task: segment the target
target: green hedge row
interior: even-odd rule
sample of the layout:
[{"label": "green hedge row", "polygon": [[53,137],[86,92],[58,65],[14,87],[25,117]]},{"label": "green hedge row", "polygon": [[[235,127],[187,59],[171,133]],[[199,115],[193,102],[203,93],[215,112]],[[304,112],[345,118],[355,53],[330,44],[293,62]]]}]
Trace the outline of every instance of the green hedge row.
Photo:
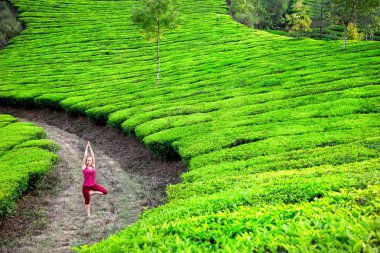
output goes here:
[{"label": "green hedge row", "polygon": [[300,169],[329,164],[335,166],[358,161],[362,161],[378,157],[380,149],[380,141],[378,137],[375,137],[350,143],[320,147],[304,150],[295,150],[271,155],[259,156],[245,160],[239,160],[210,165],[204,165],[198,168],[189,171],[181,176],[184,182],[204,181],[210,180],[214,177],[226,177],[240,175],[246,175],[270,171],[276,171],[294,169]]},{"label": "green hedge row", "polygon": [[11,213],[14,209],[17,201],[28,189],[33,188],[36,182],[41,179],[47,172],[51,170],[58,160],[58,156],[55,154],[58,150],[58,146],[52,141],[45,139],[46,135],[43,129],[30,123],[22,122],[18,122],[17,119],[9,115],[0,115],[0,137],[1,141],[0,146],[0,219],[4,218],[4,216]]},{"label": "green hedge row", "polygon": [[[347,50],[342,50],[342,41],[301,40],[247,28],[233,21],[224,0],[207,0],[195,3],[189,0],[177,0],[182,21],[180,29],[168,33],[161,45],[161,86],[155,89],[155,46],[142,40],[138,28],[131,23],[130,10],[138,1],[30,0],[11,0],[22,12],[20,17],[27,25],[27,29],[0,52],[0,103],[61,109],[72,115],[85,115],[93,120],[135,135],[156,155],[163,157],[176,151],[189,166],[189,172],[182,175],[182,183],[168,187],[168,203],[144,214],[139,221],[119,234],[97,244],[76,250],[85,252],[140,251],[157,252],[180,251],[191,252],[214,251],[284,252],[327,251],[370,251],[379,247],[376,223],[378,178],[380,92],[379,87],[380,45],[375,42],[349,42]],[[293,219],[286,216],[287,210],[300,210],[300,215]]]},{"label": "green hedge row", "polygon": [[[380,213],[379,196],[379,179],[377,175],[379,170],[379,158],[368,161],[337,166],[316,167],[299,171],[289,171],[278,173],[265,173],[258,178],[251,177],[258,185],[253,188],[240,188],[236,191],[231,190],[199,197],[194,196],[190,198],[173,200],[165,206],[149,211],[134,225],[98,244],[82,247],[80,252],[248,252],[374,252],[380,245],[378,217]],[[308,182],[302,184],[305,175]]]}]

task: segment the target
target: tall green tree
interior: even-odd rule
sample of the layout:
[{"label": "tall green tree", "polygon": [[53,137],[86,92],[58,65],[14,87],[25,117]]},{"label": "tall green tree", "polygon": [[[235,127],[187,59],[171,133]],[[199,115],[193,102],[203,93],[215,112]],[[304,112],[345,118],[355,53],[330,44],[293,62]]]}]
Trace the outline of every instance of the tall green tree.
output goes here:
[{"label": "tall green tree", "polygon": [[370,10],[360,17],[358,26],[363,30],[365,36],[365,40],[373,40],[375,32],[380,30],[380,6],[375,9],[371,10]]},{"label": "tall green tree", "polygon": [[172,0],[141,0],[142,5],[137,7],[133,7],[132,12],[132,22],[141,26],[141,32],[145,39],[149,42],[156,42],[156,55],[157,63],[156,82],[156,86],[160,85],[159,84],[160,70],[160,42],[163,38],[164,33],[169,30],[178,28],[179,24],[179,17],[178,12],[175,8]]},{"label": "tall green tree", "polygon": [[327,23],[329,7],[330,7],[330,1],[328,0],[317,0],[316,2],[315,0],[313,7],[318,11],[316,16],[311,18],[316,24],[319,29],[319,36],[321,39],[324,31],[325,25]]},{"label": "tall green tree", "polygon": [[331,0],[331,13],[334,18],[339,22],[343,23],[344,27],[344,49],[346,49],[347,45],[348,31],[348,27],[350,23],[357,20],[359,16],[363,15],[378,7],[379,5],[379,0]]},{"label": "tall green tree", "polygon": [[233,0],[229,2],[230,8],[231,13],[236,20],[241,23],[249,27],[256,28],[260,28],[260,29],[269,27],[271,25],[271,21],[268,13],[261,1],[262,0]]},{"label": "tall green tree", "polygon": [[289,0],[227,0],[227,3],[230,7],[230,14],[239,22],[251,27],[262,29],[271,29],[278,28],[282,26],[282,20],[288,6]]},{"label": "tall green tree", "polygon": [[272,24],[271,27],[272,29],[279,28],[282,26],[282,22],[285,14],[289,5],[291,6],[293,1],[289,0],[262,0],[262,2],[265,6],[266,9],[269,14],[270,19]]},{"label": "tall green tree", "polygon": [[286,14],[285,19],[286,17],[286,24],[287,28],[291,34],[295,34],[298,37],[306,34],[306,33],[311,31],[310,26],[312,22],[308,14],[308,7],[303,4],[302,0],[297,0],[297,2],[293,5],[292,12],[291,14]]}]

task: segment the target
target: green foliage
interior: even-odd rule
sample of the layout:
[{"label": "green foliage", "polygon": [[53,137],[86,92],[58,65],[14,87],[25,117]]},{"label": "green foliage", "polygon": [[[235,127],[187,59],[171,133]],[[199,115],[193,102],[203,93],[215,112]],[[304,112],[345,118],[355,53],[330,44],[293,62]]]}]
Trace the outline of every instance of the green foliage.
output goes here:
[{"label": "green foliage", "polygon": [[156,43],[157,72],[156,73],[156,86],[160,85],[159,84],[160,66],[160,48],[159,43],[162,39],[164,33],[171,29],[176,29],[179,25],[179,20],[178,13],[175,9],[172,0],[141,0],[143,6],[140,8],[133,7],[132,12],[132,20],[135,24],[139,24],[142,28],[141,31],[147,41],[155,41]]},{"label": "green foliage", "polygon": [[304,5],[302,0],[297,0],[297,2],[293,5],[291,14],[286,14],[285,19],[286,17],[286,21],[287,30],[288,28],[290,34],[294,35],[297,37],[304,36],[306,33],[311,31],[310,26],[312,22],[310,18],[307,13],[308,11],[308,7]]},{"label": "green foliage", "polygon": [[21,24],[12,14],[6,2],[4,1],[0,1],[0,48],[6,45],[8,40],[16,36],[20,33],[22,29],[22,25]]},{"label": "green foliage", "polygon": [[361,1],[355,0],[330,0],[332,7],[332,14],[343,23],[347,25],[349,24],[349,22],[353,20],[354,16],[355,15],[359,15],[367,12],[378,7],[380,3],[376,0],[359,0]]},{"label": "green foliage", "polygon": [[[370,13],[380,5],[380,1],[376,0],[331,0],[331,13],[332,17],[342,24],[343,24],[345,28],[344,33],[344,49],[346,49],[346,45],[348,37],[348,27],[351,22],[356,18]],[[355,34],[354,27],[350,30]],[[355,38],[355,35],[352,36]]]},{"label": "green foliage", "polygon": [[268,12],[262,2],[257,0],[245,1],[247,0],[232,0],[230,4],[231,11],[235,19],[249,27],[255,28],[259,28],[263,29],[264,28],[271,27],[272,23]]},{"label": "green foliage", "polygon": [[54,153],[58,152],[60,148],[59,147],[57,144],[50,140],[46,139],[40,139],[36,140],[32,140],[24,142],[14,147],[14,149],[30,147],[36,147],[38,148],[47,150]]},{"label": "green foliage", "polygon": [[43,139],[46,135],[42,129],[30,123],[19,123],[16,119],[9,115],[0,115],[0,137],[1,141],[0,148],[0,219],[13,211],[15,204],[22,194],[30,188],[34,187],[35,183],[43,177],[47,171],[51,170],[58,160],[58,156],[52,152],[58,151],[58,146],[49,140]]},{"label": "green foliage", "polygon": [[353,24],[355,23],[350,23],[347,28],[348,30],[348,39],[355,40],[359,40],[359,41],[364,39],[364,34],[360,33],[358,29],[357,25]]},{"label": "green foliage", "polygon": [[290,1],[288,0],[265,0],[267,1],[259,0],[230,0],[228,2],[230,7],[230,11],[236,20],[244,24],[249,27],[257,28],[261,29],[276,28],[282,26],[282,19]]},{"label": "green foliage", "polygon": [[[116,252],[120,251],[167,252],[276,252],[280,250],[288,252],[315,252],[338,251],[343,252],[368,251],[375,250],[379,245],[379,228],[378,217],[380,209],[378,201],[379,197],[379,186],[377,180],[377,185],[371,185],[367,187],[340,189],[325,192],[323,198],[317,197],[310,202],[306,201],[288,204],[277,202],[279,196],[276,191],[269,192],[272,202],[254,204],[261,194],[247,194],[242,196],[242,205],[227,205],[233,199],[209,198],[202,198],[197,200],[208,201],[206,205],[193,199],[189,199],[171,203],[166,210],[159,208],[144,215],[142,219],[133,226],[101,243],[95,245],[82,247],[80,252]],[[308,187],[295,192],[309,191]],[[315,181],[314,187],[318,187],[319,181]],[[310,189],[310,194],[317,189]]]},{"label": "green foliage", "polygon": [[[320,0],[290,0],[271,0],[267,1],[259,0],[229,0],[230,14],[239,22],[249,27],[261,29],[278,29],[291,31],[290,35],[298,37],[305,36],[316,38],[331,39],[339,39],[345,36],[335,31],[334,26],[339,25],[344,25],[347,18],[351,17],[349,22],[355,22],[355,26],[357,26],[365,36],[365,40],[374,40],[376,31],[379,31],[380,11],[377,0],[356,1],[358,0],[348,1],[344,0],[340,1]],[[354,21],[352,15],[356,16]]]},{"label": "green foliage", "polygon": [[359,27],[362,28],[362,33],[363,31],[364,35],[365,40],[374,40],[375,38],[375,33],[379,31],[380,31],[380,5],[376,8],[370,9],[366,11],[365,12],[359,19],[358,24],[359,22]]},{"label": "green foliage", "polygon": [[141,26],[141,32],[144,36],[146,40],[151,41],[159,41],[163,38],[163,34],[169,30],[177,28],[179,24],[179,18],[178,13],[175,9],[172,0],[141,0],[142,7],[138,8],[139,7],[134,6],[132,10],[132,21],[137,24]]},{"label": "green foliage", "polygon": [[94,120],[136,135],[157,155],[163,156],[176,151],[189,166],[189,172],[183,174],[181,183],[168,187],[168,203],[145,212],[137,222],[119,233],[97,244],[76,250],[87,252],[168,252],[172,251],[197,252],[213,251],[228,252],[286,252],[370,252],[378,247],[379,159],[380,155],[379,130],[379,65],[380,47],[379,43],[354,41],[347,51],[340,50],[340,42],[305,39],[299,40],[249,28],[236,23],[228,14],[224,0],[205,0],[196,4],[189,0],[177,1],[183,22],[180,31],[167,31],[162,42],[163,85],[156,89],[151,88],[155,67],[154,45],[144,42],[138,33],[138,27],[132,24],[130,10],[136,1],[47,1],[13,0],[23,12],[22,19],[29,24],[23,35],[15,38],[11,46],[0,52],[0,99],[2,103],[60,108],[71,114],[83,114]]}]

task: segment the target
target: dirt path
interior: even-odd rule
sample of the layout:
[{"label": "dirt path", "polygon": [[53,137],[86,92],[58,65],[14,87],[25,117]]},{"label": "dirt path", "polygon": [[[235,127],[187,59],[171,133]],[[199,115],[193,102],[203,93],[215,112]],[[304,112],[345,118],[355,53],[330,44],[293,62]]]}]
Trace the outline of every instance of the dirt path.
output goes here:
[{"label": "dirt path", "polygon": [[[137,219],[144,209],[152,207],[165,202],[165,185],[178,182],[179,175],[185,171],[185,166],[179,161],[164,161],[153,159],[142,144],[132,137],[128,137],[117,131],[104,126],[96,126],[84,117],[72,118],[61,112],[45,110],[28,110],[5,107],[0,107],[0,113],[7,113],[26,121],[32,122],[44,128],[49,138],[58,143],[61,148],[59,154],[61,161],[57,167],[38,188],[30,193],[21,200],[14,215],[6,219],[0,226],[0,252],[70,252],[69,247],[92,243],[100,240],[130,224]],[[108,189],[109,194],[105,196],[93,196],[91,200],[92,216],[88,219],[85,215],[81,186],[83,179],[80,163],[87,140],[91,141],[97,161],[97,181]]]}]

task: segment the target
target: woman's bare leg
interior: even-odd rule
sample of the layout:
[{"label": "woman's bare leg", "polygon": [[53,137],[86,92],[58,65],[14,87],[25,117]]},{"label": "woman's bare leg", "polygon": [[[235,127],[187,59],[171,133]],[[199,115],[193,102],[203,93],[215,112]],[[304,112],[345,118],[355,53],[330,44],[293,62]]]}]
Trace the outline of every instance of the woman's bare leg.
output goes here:
[{"label": "woman's bare leg", "polygon": [[86,213],[89,218],[90,216],[90,204],[85,204]]},{"label": "woman's bare leg", "polygon": [[95,194],[104,195],[102,192],[98,191],[94,191],[90,190],[90,195],[91,195]]}]

